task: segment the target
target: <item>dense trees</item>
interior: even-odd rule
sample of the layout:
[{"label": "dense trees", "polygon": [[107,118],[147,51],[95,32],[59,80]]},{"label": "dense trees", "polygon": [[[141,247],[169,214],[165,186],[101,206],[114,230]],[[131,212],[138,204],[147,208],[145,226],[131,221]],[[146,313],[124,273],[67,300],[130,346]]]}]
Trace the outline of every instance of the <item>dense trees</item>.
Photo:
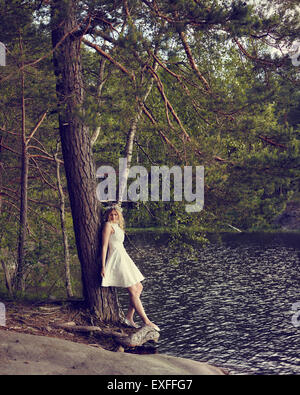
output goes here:
[{"label": "dense trees", "polygon": [[[292,1],[253,2],[200,0],[168,1],[164,0],[58,1],[9,1],[0,0],[0,12],[4,17],[0,36],[8,50],[8,67],[0,69],[1,97],[0,171],[1,213],[1,260],[10,288],[25,290],[34,277],[45,276],[50,265],[56,265],[59,274],[52,279],[53,287],[59,286],[63,274],[64,246],[60,225],[56,157],[65,168],[66,224],[70,239],[71,262],[74,257],[73,227],[82,275],[82,288],[86,301],[101,317],[117,320],[118,308],[114,293],[101,294],[99,286],[99,267],[101,206],[96,198],[95,168],[103,164],[118,167],[118,159],[132,151],[132,164],[140,164],[149,169],[151,165],[205,165],[205,210],[191,216],[185,212],[185,202],[149,202],[124,204],[126,220],[130,226],[187,226],[194,229],[228,230],[228,224],[246,230],[270,228],[274,217],[299,188],[299,83],[297,71],[286,51],[299,36],[296,4]],[[63,151],[55,155],[58,139]]]}]

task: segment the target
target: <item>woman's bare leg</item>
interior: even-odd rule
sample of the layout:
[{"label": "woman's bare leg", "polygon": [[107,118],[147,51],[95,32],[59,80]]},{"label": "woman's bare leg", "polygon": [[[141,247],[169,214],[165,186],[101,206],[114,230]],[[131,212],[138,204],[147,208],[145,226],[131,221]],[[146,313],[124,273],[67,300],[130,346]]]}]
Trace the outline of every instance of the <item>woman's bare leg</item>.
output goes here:
[{"label": "woman's bare leg", "polygon": [[126,317],[133,325],[134,323],[134,319],[133,319],[135,311],[135,309],[130,300],[128,310]]},{"label": "woman's bare leg", "polygon": [[130,303],[127,315],[127,319],[129,319],[133,324],[133,315],[135,311],[136,311],[146,325],[149,325],[157,329],[159,328],[156,325],[150,321],[145,312],[142,303],[140,299],[140,297],[143,287],[141,283],[138,283],[130,287],[128,287],[128,290],[130,298]]},{"label": "woman's bare leg", "polygon": [[142,304],[140,300],[140,297],[143,287],[141,283],[138,283],[130,287],[128,287],[129,297],[130,298],[128,311],[126,317],[131,323],[134,323],[133,318],[135,312],[137,312],[140,316],[144,322],[147,321],[147,317]]}]

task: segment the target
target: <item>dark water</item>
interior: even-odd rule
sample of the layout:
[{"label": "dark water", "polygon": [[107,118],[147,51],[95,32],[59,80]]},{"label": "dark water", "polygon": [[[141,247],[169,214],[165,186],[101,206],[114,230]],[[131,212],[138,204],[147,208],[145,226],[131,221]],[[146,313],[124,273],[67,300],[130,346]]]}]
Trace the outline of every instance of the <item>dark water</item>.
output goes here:
[{"label": "dark water", "polygon": [[[198,246],[196,255],[186,259],[178,246],[177,252],[172,252],[162,240],[156,242],[153,237],[130,236],[130,240],[133,244],[126,242],[126,248],[145,276],[142,300],[146,311],[150,318],[160,326],[161,333],[157,352],[197,360],[225,368],[232,374],[300,374],[300,326],[296,326],[292,321],[292,305],[300,300],[300,236],[295,234],[249,235],[238,234],[236,235],[223,235],[221,241],[214,241],[206,247]],[[123,304],[125,293],[120,290],[120,298]],[[175,255],[178,265],[172,264]]]}]

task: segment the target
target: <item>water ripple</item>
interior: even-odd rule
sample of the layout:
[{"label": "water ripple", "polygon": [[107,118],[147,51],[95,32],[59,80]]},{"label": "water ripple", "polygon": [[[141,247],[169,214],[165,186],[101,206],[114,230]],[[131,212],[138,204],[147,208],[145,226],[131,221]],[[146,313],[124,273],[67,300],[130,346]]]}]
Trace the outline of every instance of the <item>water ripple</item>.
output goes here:
[{"label": "water ripple", "polygon": [[[239,237],[227,236],[222,244],[211,244],[204,248],[199,246],[196,257],[181,259],[177,250],[176,257],[178,265],[169,264],[176,255],[161,242],[145,238],[135,238],[134,242],[142,254],[128,244],[128,251],[146,277],[142,299],[148,315],[162,328],[158,351],[162,353],[189,358],[214,364],[229,369],[232,374],[300,374],[300,329],[293,326],[291,320],[292,314],[291,307],[294,302],[300,301],[299,287],[300,239],[298,235],[289,237],[279,235],[256,237],[252,235],[250,241],[244,235]],[[125,294],[120,293],[120,299],[125,301]]]}]

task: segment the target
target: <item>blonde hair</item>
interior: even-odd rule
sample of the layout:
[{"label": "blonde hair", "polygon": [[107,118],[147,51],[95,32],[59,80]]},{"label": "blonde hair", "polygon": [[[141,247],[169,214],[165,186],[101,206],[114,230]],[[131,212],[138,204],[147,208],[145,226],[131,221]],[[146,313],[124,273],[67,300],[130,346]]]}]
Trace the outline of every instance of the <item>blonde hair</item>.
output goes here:
[{"label": "blonde hair", "polygon": [[108,222],[109,220],[109,215],[114,211],[116,211],[118,213],[119,221],[119,225],[121,229],[125,230],[125,221],[121,211],[114,207],[109,209],[105,212],[104,218],[104,222]]}]

